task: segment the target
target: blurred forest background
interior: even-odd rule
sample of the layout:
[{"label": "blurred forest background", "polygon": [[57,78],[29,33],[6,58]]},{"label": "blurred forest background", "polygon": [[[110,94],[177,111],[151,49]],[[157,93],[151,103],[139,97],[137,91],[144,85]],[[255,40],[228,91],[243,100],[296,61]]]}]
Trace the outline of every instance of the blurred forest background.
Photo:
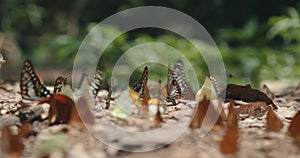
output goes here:
[{"label": "blurred forest background", "polygon": [[[156,6],[163,6],[179,10],[194,18],[205,27],[215,40],[223,57],[230,82],[241,84],[249,83],[258,86],[262,80],[299,79],[300,75],[300,2],[293,0],[262,1],[258,0],[177,0],[113,0],[109,1],[99,0],[66,0],[62,1],[54,0],[49,1],[43,0],[0,0],[0,47],[7,62],[1,70],[1,78],[7,81],[17,81],[23,62],[26,58],[31,59],[38,70],[48,75],[51,70],[72,70],[72,64],[80,44],[91,28],[104,19],[120,11],[134,7],[149,5]],[[106,50],[104,63],[99,66],[107,77],[119,56],[128,49],[136,44],[151,41],[159,41],[170,45],[185,52],[191,52],[196,51],[189,42],[165,30],[146,29],[131,32],[119,38]],[[193,61],[198,67],[200,72],[198,76],[202,81],[208,73],[204,62]],[[107,33],[115,34],[119,30],[115,28],[107,28]],[[188,53],[191,59],[194,53]],[[55,76],[49,82],[53,83]]]}]

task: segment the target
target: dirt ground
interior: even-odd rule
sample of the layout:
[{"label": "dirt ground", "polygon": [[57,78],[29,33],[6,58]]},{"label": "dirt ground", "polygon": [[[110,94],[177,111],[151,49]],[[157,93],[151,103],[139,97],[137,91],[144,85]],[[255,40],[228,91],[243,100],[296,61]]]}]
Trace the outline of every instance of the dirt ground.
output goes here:
[{"label": "dirt ground", "polygon": [[[299,87],[287,87],[275,93],[275,97],[274,102],[279,108],[276,113],[284,124],[280,132],[268,132],[265,130],[266,124],[266,115],[258,117],[250,117],[239,121],[239,129],[238,150],[235,154],[225,155],[220,152],[220,143],[224,134],[224,129],[213,130],[203,137],[198,137],[199,131],[197,130],[193,131],[186,127],[193,116],[193,112],[195,108],[195,102],[182,103],[174,107],[167,109],[170,112],[162,114],[165,123],[162,123],[160,131],[154,135],[150,132],[139,135],[132,134],[141,131],[151,131],[156,129],[153,119],[132,118],[124,120],[113,117],[111,113],[115,105],[114,101],[111,102],[111,107],[107,110],[101,110],[105,105],[105,100],[107,91],[103,90],[98,94],[96,105],[92,113],[95,120],[94,126],[90,128],[93,134],[87,130],[72,127],[66,124],[48,126],[47,120],[44,121],[36,120],[31,123],[35,133],[21,140],[26,145],[20,157],[49,157],[54,158],[73,157],[92,158],[121,157],[125,158],[146,157],[194,158],[197,157],[205,158],[238,157],[256,157],[261,158],[270,157],[300,157],[300,149],[293,143],[293,138],[287,135],[287,129],[293,117],[300,108],[300,92]],[[19,104],[21,100],[19,84],[13,85],[5,84],[0,86],[0,125],[12,125],[12,128],[17,128],[19,123],[13,119],[9,119],[13,114],[9,112],[14,110],[23,105]],[[28,108],[42,107],[41,118],[45,118],[49,109],[49,105],[45,104],[39,105],[35,102],[27,101]],[[181,132],[181,127],[183,132],[179,137],[170,142],[171,133]],[[120,132],[124,129],[132,132],[128,133]],[[117,129],[111,127],[117,126]],[[146,152],[137,152],[139,151],[148,151]],[[224,106],[226,112],[226,104]],[[155,148],[159,149],[151,150]]]}]

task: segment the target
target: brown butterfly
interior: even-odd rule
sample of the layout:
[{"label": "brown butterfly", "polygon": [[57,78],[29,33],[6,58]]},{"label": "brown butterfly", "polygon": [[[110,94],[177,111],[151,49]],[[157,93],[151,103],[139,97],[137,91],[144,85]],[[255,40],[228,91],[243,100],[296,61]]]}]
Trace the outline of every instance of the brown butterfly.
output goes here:
[{"label": "brown butterfly", "polygon": [[49,97],[50,96],[50,92],[41,82],[35,72],[33,65],[31,61],[27,59],[24,63],[21,73],[20,78],[20,85],[21,95],[23,99],[32,100],[40,100],[45,97]]},{"label": "brown butterfly", "polygon": [[140,98],[143,98],[143,96],[147,89],[148,75],[148,69],[147,65],[144,69],[141,77],[140,80],[135,83],[134,84],[131,88],[136,92],[139,93],[141,90]]},{"label": "brown butterfly", "polygon": [[56,93],[60,92],[65,85],[67,85],[67,78],[65,78],[61,76],[57,77],[57,78],[54,84],[54,93]]}]

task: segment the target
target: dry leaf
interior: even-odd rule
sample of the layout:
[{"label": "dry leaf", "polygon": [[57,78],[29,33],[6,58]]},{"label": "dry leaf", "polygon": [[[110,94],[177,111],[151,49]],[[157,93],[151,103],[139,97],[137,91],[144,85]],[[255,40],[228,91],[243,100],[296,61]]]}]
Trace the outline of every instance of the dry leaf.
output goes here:
[{"label": "dry leaf", "polygon": [[191,85],[187,83],[187,89],[185,95],[183,99],[190,100],[195,100],[195,94],[191,86],[189,86]]},{"label": "dry leaf", "polygon": [[275,113],[272,109],[269,109],[268,111],[266,121],[267,119],[266,126],[266,130],[268,131],[279,132],[282,127],[283,127],[283,123],[282,122]]},{"label": "dry leaf", "polygon": [[143,91],[142,106],[144,106],[148,105],[148,100],[150,99],[149,92],[146,84],[145,86],[144,84]]},{"label": "dry leaf", "polygon": [[167,98],[168,94],[168,85],[166,84],[163,88],[162,93],[164,98]]},{"label": "dry leaf", "polygon": [[263,84],[263,91],[266,95],[272,99],[276,98],[275,97],[274,93],[272,92],[266,84]]},{"label": "dry leaf", "polygon": [[230,84],[228,85],[227,85],[226,89],[222,90],[220,93],[221,96],[225,96],[225,99],[229,99],[240,100],[247,102],[255,102],[260,101],[264,102],[269,105],[270,103],[272,106],[274,110],[278,109],[277,107],[271,99],[264,93],[256,89],[254,89],[249,85],[242,86],[234,84]]},{"label": "dry leaf", "polygon": [[155,127],[161,127],[161,123],[163,122],[163,119],[161,115],[160,109],[160,105],[157,105],[157,111],[155,117]]},{"label": "dry leaf", "polygon": [[69,123],[71,116],[72,109],[76,106],[75,105],[74,101],[65,95],[59,94],[54,94],[49,97],[45,98],[39,102],[40,104],[45,103],[50,103],[50,107],[48,119],[50,125],[54,124],[65,123]]},{"label": "dry leaf", "polygon": [[201,88],[202,89],[199,89],[196,95],[196,101],[198,101],[198,102],[202,100],[203,100],[204,97],[208,99],[209,100],[216,99],[217,97],[216,89],[215,88],[211,80],[207,77],[206,77],[204,82]]},{"label": "dry leaf", "polygon": [[11,130],[10,130],[9,126],[3,126],[1,129],[1,151],[8,157],[16,158],[20,157],[21,154],[24,148],[24,144],[21,142],[21,138],[19,134],[17,135],[12,134]]},{"label": "dry leaf", "polygon": [[146,86],[142,89],[144,89],[144,92],[146,92],[146,94],[144,93],[142,100],[141,99],[139,94],[135,91],[129,87],[128,90],[129,88],[129,93],[133,103],[134,104],[138,107],[139,111],[139,114],[143,116],[147,116],[149,111],[148,108],[148,99],[150,99],[147,87]]},{"label": "dry leaf", "polygon": [[229,127],[237,127],[238,125],[238,120],[237,111],[234,107],[234,102],[232,101],[230,101],[228,108],[227,124]]},{"label": "dry leaf", "polygon": [[288,126],[288,131],[290,135],[291,136],[293,137],[296,143],[300,145],[300,125],[299,127],[300,121],[300,112],[299,110],[293,118],[291,122],[289,128]]},{"label": "dry leaf", "polygon": [[72,126],[80,127],[81,128],[85,128],[85,124],[86,125],[90,127],[94,124],[94,119],[89,107],[88,102],[85,97],[80,97],[77,102],[76,105],[78,106],[72,106],[72,111],[71,115],[70,124]]},{"label": "dry leaf", "polygon": [[207,100],[205,95],[203,99],[199,102],[197,110],[195,115],[190,125],[190,128],[193,129],[200,128],[205,118],[206,120],[207,118],[206,123],[211,123],[214,119],[215,118],[211,118],[216,116],[218,117],[216,122],[214,122],[214,127],[219,126],[223,126],[223,122],[220,115],[215,109],[214,107],[210,108],[209,109],[210,104],[210,100]]},{"label": "dry leaf", "polygon": [[227,119],[227,115],[226,115],[224,110],[223,107],[224,102],[223,101],[220,97],[218,100],[218,106],[217,111],[221,111],[220,114],[221,120],[226,121]]},{"label": "dry leaf", "polygon": [[270,106],[269,106],[264,102],[252,102],[254,103],[250,103],[242,105],[237,109],[237,116],[241,118],[244,118],[252,116],[257,117],[263,116],[270,108]]},{"label": "dry leaf", "polygon": [[5,152],[1,154],[5,154],[7,157],[14,158],[19,158],[22,153],[24,149],[24,145],[22,141],[23,138],[28,136],[28,135],[33,133],[32,127],[31,124],[27,123],[26,123],[21,126],[20,130],[17,134],[13,134],[10,128],[10,126],[5,126],[1,127],[1,152]]},{"label": "dry leaf", "polygon": [[235,127],[232,127],[228,128],[224,136],[223,135],[223,139],[220,144],[220,151],[224,154],[232,154],[236,152],[237,152],[238,148],[238,140],[239,136],[238,129],[235,125]]}]

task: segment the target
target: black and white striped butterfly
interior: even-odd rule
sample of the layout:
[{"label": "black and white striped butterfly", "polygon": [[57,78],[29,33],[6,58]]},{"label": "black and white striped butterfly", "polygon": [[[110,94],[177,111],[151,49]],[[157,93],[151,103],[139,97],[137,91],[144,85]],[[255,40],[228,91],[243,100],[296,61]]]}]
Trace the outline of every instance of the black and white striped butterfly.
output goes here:
[{"label": "black and white striped butterfly", "polygon": [[97,69],[92,80],[91,79],[89,83],[90,85],[90,90],[94,97],[95,99],[102,85],[103,79],[103,72],[98,69]]},{"label": "black and white striped butterfly", "polygon": [[177,81],[177,76],[175,72],[169,68],[168,67],[168,72],[167,89],[167,96],[166,100],[167,102],[171,102],[174,105],[178,104],[176,103],[176,99],[180,99],[181,97],[181,89]]},{"label": "black and white striped butterfly", "polygon": [[86,74],[83,74],[80,82],[80,89],[83,88],[82,86],[85,79],[87,79],[88,84],[90,93],[92,94],[95,99],[102,85],[103,81],[103,72],[101,70],[97,69],[94,75],[92,76],[94,77],[90,77]]},{"label": "black and white striped butterfly", "polygon": [[195,98],[195,94],[192,88],[188,82],[187,83],[184,71],[184,67],[183,62],[179,60],[179,61],[176,62],[174,66],[174,71],[177,77],[177,81],[180,87],[181,91],[182,98],[190,100],[194,100]]},{"label": "black and white striped butterfly", "polygon": [[184,70],[183,62],[179,60],[179,61],[176,62],[174,66],[173,70],[176,75],[177,79],[176,79],[180,87],[182,96],[184,97],[186,93],[188,85],[186,81]]},{"label": "black and white striped butterfly", "polygon": [[145,92],[145,90],[147,90],[148,74],[148,67],[146,66],[143,71],[143,72],[139,81],[138,81],[131,87],[135,92],[139,93],[141,91],[140,99],[141,97],[142,99]]},{"label": "black and white striped butterfly", "polygon": [[41,82],[36,74],[31,61],[30,60],[26,60],[24,63],[21,73],[20,78],[20,85],[21,95],[23,99],[32,100],[40,100],[45,97],[49,97],[50,96],[50,92]]}]

